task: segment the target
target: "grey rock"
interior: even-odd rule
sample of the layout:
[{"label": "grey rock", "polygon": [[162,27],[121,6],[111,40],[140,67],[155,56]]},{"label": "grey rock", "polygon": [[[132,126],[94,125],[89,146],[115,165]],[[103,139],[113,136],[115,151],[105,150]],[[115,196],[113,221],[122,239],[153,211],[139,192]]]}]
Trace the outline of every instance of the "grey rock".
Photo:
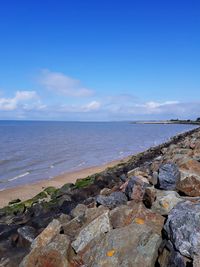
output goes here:
[{"label": "grey rock", "polygon": [[128,179],[127,178],[125,174],[121,174],[123,175],[119,175],[121,176],[119,177],[122,182],[124,182]]},{"label": "grey rock", "polygon": [[171,210],[180,202],[184,200],[179,196],[179,195],[177,192],[173,191],[163,191],[157,190],[157,194],[156,201],[154,201],[152,205],[152,209],[153,211],[161,214],[162,215],[168,215]]},{"label": "grey rock", "polygon": [[87,206],[83,204],[78,204],[71,212],[71,216],[74,218],[79,216],[83,216],[84,215],[87,208]]},{"label": "grey rock", "polygon": [[182,255],[193,259],[194,255],[200,255],[200,199],[195,202],[188,201],[182,202],[177,204],[175,208],[171,210],[164,228],[167,234],[169,239],[173,244],[176,250],[180,252]]},{"label": "grey rock", "polygon": [[112,209],[120,205],[126,204],[127,203],[127,199],[126,195],[122,192],[114,192],[109,195],[110,196],[105,196],[101,195],[97,196],[96,200],[97,204],[105,206],[111,209]]},{"label": "grey rock", "polygon": [[106,266],[113,267],[130,267],[128,266],[137,267],[151,267],[155,266],[156,258],[157,260],[158,250],[161,242],[161,238],[158,234],[153,232],[152,228],[151,228],[146,225],[130,224],[130,225],[120,228],[112,230],[99,240],[98,244],[89,248],[85,253],[84,251],[83,259],[86,265],[92,267],[102,267]]},{"label": "grey rock", "polygon": [[180,173],[178,168],[176,164],[172,163],[166,163],[168,164],[161,165],[159,169],[158,182],[158,186],[160,189],[169,190],[174,190],[176,187],[176,183],[179,179],[180,177]]},{"label": "grey rock", "polygon": [[109,218],[108,214],[109,212],[107,211],[105,212],[90,223],[81,230],[75,240],[71,244],[77,253],[78,252],[84,249],[91,241],[99,236],[103,233],[107,233],[108,232],[112,229]]},{"label": "grey rock", "polygon": [[17,232],[18,232],[20,239],[21,237],[24,241],[28,241],[26,242],[31,244],[35,238],[36,236],[36,231],[33,227],[29,226],[25,226],[18,228]]}]

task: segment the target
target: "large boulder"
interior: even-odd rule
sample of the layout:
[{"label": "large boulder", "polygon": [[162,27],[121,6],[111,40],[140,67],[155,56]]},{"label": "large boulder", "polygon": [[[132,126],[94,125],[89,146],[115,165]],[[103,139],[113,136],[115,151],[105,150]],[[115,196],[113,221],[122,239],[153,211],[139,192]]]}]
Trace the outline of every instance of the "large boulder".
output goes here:
[{"label": "large boulder", "polygon": [[200,175],[200,162],[194,159],[190,158],[186,160],[179,165],[181,171],[183,171],[185,173],[196,175]]},{"label": "large boulder", "polygon": [[197,161],[193,159],[190,159],[180,165],[181,176],[177,184],[177,190],[186,195],[193,197],[200,196],[200,162]]},{"label": "large boulder", "polygon": [[114,192],[109,195],[110,196],[105,196],[101,195],[97,196],[96,201],[98,205],[102,205],[107,207],[111,209],[112,209],[120,205],[125,204],[126,204],[127,200],[127,199],[126,195],[122,192]]},{"label": "large boulder", "polygon": [[155,213],[148,209],[142,204],[144,203],[137,203],[133,201],[131,201],[128,205],[124,205],[116,208],[110,211],[110,215],[109,213],[111,223],[114,229],[115,228],[120,228],[128,225],[135,222],[135,223],[148,225],[154,229],[154,231],[160,234],[163,227],[164,221],[164,217],[163,217],[159,214]]},{"label": "large boulder", "polygon": [[176,188],[176,184],[180,177],[180,173],[178,168],[176,164],[172,163],[168,163],[160,166],[159,170],[158,179],[158,186],[160,189],[167,190],[173,190]]},{"label": "large boulder", "polygon": [[76,252],[78,252],[84,249],[91,241],[99,236],[103,233],[105,233],[109,232],[112,228],[110,222],[110,220],[108,214],[108,210],[87,225],[83,227],[76,238],[72,243],[72,246]]},{"label": "large boulder", "polygon": [[184,256],[193,259],[197,256],[200,256],[200,200],[192,201],[187,201],[177,204],[175,208],[171,210],[164,228],[167,234],[168,238],[178,252]]},{"label": "large boulder", "polygon": [[41,234],[37,236],[37,238],[33,241],[31,246],[32,248],[37,247],[43,247],[47,245],[54,237],[60,233],[62,225],[61,224],[58,220],[54,219],[42,232]]},{"label": "large boulder", "polygon": [[69,265],[68,256],[69,246],[70,242],[67,236],[59,234],[59,235],[55,236],[53,240],[45,246],[39,247],[34,247],[30,253],[24,258],[19,267],[68,267]]},{"label": "large boulder", "polygon": [[162,215],[168,215],[169,213],[172,209],[174,207],[180,202],[184,200],[179,196],[179,195],[177,192],[173,191],[157,191],[157,194],[156,199],[153,203],[152,205],[152,209],[153,211],[161,214]]},{"label": "large boulder", "polygon": [[156,233],[150,227],[145,224],[132,223],[130,225],[112,230],[108,233],[97,240],[96,245],[91,246],[83,253],[82,257],[85,265],[92,267],[106,267],[104,266],[115,267],[127,266],[136,267],[151,267],[155,266],[156,258],[157,260],[158,251],[161,241],[161,237]]},{"label": "large boulder", "polygon": [[139,202],[143,200],[143,197],[145,192],[145,188],[149,186],[150,186],[145,177],[145,180],[140,177],[134,176],[132,177],[131,177],[127,183],[126,187],[125,188],[125,193],[129,200],[134,200]]},{"label": "large boulder", "polygon": [[32,242],[31,249],[30,253],[25,257],[19,266],[22,267],[41,267],[45,266],[58,267],[65,267],[69,266],[68,261],[68,253],[70,241],[68,237],[64,234],[60,234],[61,229],[61,225],[59,221],[57,220],[53,220],[41,234]]},{"label": "large boulder", "polygon": [[195,175],[186,175],[182,173],[182,177],[181,178],[178,182],[176,187],[179,192],[183,193],[183,194],[191,197],[195,197],[200,196],[200,174],[199,176]]}]

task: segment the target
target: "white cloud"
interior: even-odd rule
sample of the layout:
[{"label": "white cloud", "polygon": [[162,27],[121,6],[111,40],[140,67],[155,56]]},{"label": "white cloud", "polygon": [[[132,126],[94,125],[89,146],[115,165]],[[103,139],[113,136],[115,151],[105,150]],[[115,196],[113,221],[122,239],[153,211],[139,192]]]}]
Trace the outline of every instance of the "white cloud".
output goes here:
[{"label": "white cloud", "polygon": [[64,112],[75,113],[79,113],[86,112],[84,113],[91,112],[92,112],[100,110],[101,106],[101,103],[97,101],[93,101],[86,104],[82,105],[63,105],[59,108],[58,106],[57,111]]},{"label": "white cloud", "polygon": [[150,114],[161,113],[164,111],[162,110],[164,110],[179,104],[179,101],[168,101],[162,102],[150,101],[145,103],[139,104],[135,104],[132,109],[137,111],[137,107],[139,112]]},{"label": "white cloud", "polygon": [[[38,99],[38,96],[36,92],[34,91],[17,91],[14,97],[12,98],[7,98],[1,97],[0,100],[0,110],[5,111],[11,111],[16,110],[19,106],[26,105],[28,104],[25,104],[31,100]],[[24,103],[25,101],[26,103]]]},{"label": "white cloud", "polygon": [[101,107],[101,103],[97,101],[93,101],[91,102],[86,105],[82,107],[82,110],[86,112],[96,111],[100,109]]},{"label": "white cloud", "polygon": [[93,91],[89,89],[82,87],[80,81],[72,78],[62,73],[58,72],[52,72],[48,70],[42,70],[39,80],[40,84],[44,86],[44,87],[48,89],[67,96],[80,97],[85,97],[93,95]]}]

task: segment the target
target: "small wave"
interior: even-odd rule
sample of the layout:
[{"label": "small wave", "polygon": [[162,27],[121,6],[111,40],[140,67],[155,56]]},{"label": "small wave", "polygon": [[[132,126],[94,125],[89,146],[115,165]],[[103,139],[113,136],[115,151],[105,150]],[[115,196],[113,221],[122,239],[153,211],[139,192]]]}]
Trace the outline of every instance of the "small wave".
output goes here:
[{"label": "small wave", "polygon": [[0,192],[5,190],[7,188],[5,187],[1,188],[0,187]]},{"label": "small wave", "polygon": [[84,161],[82,162],[81,163],[76,166],[79,167],[85,164],[87,162]]},{"label": "small wave", "polygon": [[26,173],[21,174],[12,178],[8,179],[9,182],[15,180],[19,178],[21,178],[28,175],[29,173],[30,175],[30,172],[26,172]]}]

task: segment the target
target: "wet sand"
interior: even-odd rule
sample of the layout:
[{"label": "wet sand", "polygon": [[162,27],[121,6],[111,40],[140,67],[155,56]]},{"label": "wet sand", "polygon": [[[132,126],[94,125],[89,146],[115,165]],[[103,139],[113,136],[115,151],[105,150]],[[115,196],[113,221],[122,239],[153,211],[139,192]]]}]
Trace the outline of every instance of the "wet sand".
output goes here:
[{"label": "wet sand", "polygon": [[19,198],[23,201],[29,199],[33,197],[37,194],[39,193],[47,187],[52,186],[58,188],[67,183],[75,183],[77,179],[84,178],[95,173],[101,172],[102,171],[109,167],[111,167],[117,165],[118,163],[127,161],[130,157],[130,156],[120,160],[116,160],[100,166],[96,166],[72,172],[65,173],[57,176],[51,179],[43,180],[42,180],[36,183],[23,185],[12,188],[6,189],[2,191],[0,191],[0,208],[4,207],[5,206],[9,203],[9,201]]}]

